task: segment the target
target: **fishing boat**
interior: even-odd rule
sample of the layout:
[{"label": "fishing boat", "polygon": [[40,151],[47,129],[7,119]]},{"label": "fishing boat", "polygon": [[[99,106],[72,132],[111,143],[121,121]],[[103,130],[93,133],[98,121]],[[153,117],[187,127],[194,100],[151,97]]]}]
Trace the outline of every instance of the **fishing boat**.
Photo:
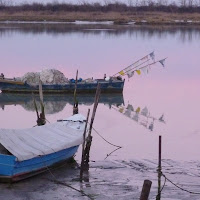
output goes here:
[{"label": "fishing boat", "polygon": [[[101,92],[104,93],[122,93],[123,91],[124,84],[124,80],[114,77],[113,78],[105,79],[99,79],[81,80],[80,78],[77,84],[77,92],[80,93],[95,93],[97,88],[98,83],[100,83],[101,87]],[[39,85],[38,84],[34,85],[29,84],[29,83],[13,79],[1,78],[0,79],[0,90],[4,93],[38,93],[39,89]],[[42,86],[44,94],[45,93],[73,93],[75,88],[75,82],[73,79],[68,82],[63,84],[54,84],[56,83],[51,84],[47,84],[43,83]]]},{"label": "fishing boat", "polygon": [[0,129],[0,182],[15,182],[43,172],[56,165],[57,166],[73,157],[77,151],[80,144],[82,144],[83,138],[83,134],[86,121],[84,116],[77,114],[70,117],[65,120],[60,120],[55,123],[42,126],[33,127],[33,128],[19,130],[13,129]]}]

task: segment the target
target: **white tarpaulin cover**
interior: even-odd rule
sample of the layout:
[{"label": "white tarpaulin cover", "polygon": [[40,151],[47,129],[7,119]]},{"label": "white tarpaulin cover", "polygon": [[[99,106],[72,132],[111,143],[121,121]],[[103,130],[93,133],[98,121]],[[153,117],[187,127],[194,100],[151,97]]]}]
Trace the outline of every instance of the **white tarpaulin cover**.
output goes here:
[{"label": "white tarpaulin cover", "polygon": [[12,154],[17,157],[18,161],[27,160],[39,156],[57,152],[64,149],[79,145],[83,142],[83,134],[85,123],[85,119],[82,115],[78,114],[70,117],[70,121],[64,121],[37,127],[26,129],[16,130],[18,129],[0,129],[0,143]]}]

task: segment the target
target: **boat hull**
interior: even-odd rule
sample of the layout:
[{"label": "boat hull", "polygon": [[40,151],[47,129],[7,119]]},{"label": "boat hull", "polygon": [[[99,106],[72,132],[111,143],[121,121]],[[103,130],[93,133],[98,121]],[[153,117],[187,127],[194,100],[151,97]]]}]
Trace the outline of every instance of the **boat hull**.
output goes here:
[{"label": "boat hull", "polygon": [[48,170],[53,167],[61,165],[64,162],[72,158],[77,151],[78,150],[78,146],[74,146],[74,147],[69,148],[50,154],[34,158],[28,160],[22,161],[21,162],[17,161],[15,156],[4,155],[0,154],[0,182],[16,182],[21,180],[38,174]]},{"label": "boat hull", "polygon": [[[96,92],[97,86],[99,82],[100,84],[102,93],[122,93],[123,91],[124,84],[124,80],[120,81],[121,80],[115,81],[96,80],[98,81],[96,81],[87,83],[83,82],[78,82],[77,87],[77,92],[80,93],[92,93]],[[10,92],[19,93],[38,93],[40,87],[36,86],[32,86],[26,83],[22,85],[23,84],[15,84],[15,82],[9,83],[11,82],[1,82],[0,80],[0,90],[4,93],[12,93]],[[42,86],[44,94],[45,93],[73,93],[75,88],[75,83],[67,83],[69,84],[58,85],[60,84],[54,85],[44,85]]]}]

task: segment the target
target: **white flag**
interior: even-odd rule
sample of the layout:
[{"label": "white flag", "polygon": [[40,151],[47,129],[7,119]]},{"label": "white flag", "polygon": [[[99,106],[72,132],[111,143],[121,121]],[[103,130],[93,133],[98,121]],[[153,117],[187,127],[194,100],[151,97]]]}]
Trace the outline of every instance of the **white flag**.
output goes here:
[{"label": "white flag", "polygon": [[141,68],[141,69],[144,74],[147,74],[148,72],[148,66],[146,67]]},{"label": "white flag", "polygon": [[131,71],[127,73],[128,78],[130,78],[134,75],[134,71]]}]

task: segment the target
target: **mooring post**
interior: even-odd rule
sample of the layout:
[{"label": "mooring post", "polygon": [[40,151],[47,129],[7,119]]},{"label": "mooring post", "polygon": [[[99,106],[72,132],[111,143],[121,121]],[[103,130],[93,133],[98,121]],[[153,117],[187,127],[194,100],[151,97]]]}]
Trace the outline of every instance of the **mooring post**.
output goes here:
[{"label": "mooring post", "polygon": [[140,200],[148,200],[148,198],[149,196],[152,183],[150,180],[144,180],[142,191],[141,193]]},{"label": "mooring post", "polygon": [[98,105],[99,100],[101,91],[100,86],[100,85],[98,82],[97,90],[96,92],[94,105],[92,114],[91,119],[89,130],[88,136],[86,140],[87,140],[84,152],[84,165],[85,165],[84,167],[88,169],[89,168],[89,164],[90,150],[92,141],[92,137],[91,132],[92,132],[93,124],[96,112]]},{"label": "mooring post", "polygon": [[161,172],[162,168],[161,163],[162,147],[162,136],[159,136],[159,148],[158,163],[158,171],[157,169],[158,175],[158,193],[156,199],[156,200],[160,200],[161,196],[161,192],[160,194],[161,190],[161,174],[162,176]]},{"label": "mooring post", "polygon": [[74,102],[73,111],[73,115],[76,114],[78,114],[78,104],[76,96],[77,92],[77,88],[78,76],[78,69],[76,73],[76,78],[74,92]]},{"label": "mooring post", "polygon": [[83,178],[84,164],[84,154],[85,150],[86,136],[87,126],[89,118],[90,110],[89,108],[88,110],[87,116],[84,132],[83,137],[82,152],[81,168],[80,171],[80,180],[81,182]]}]

